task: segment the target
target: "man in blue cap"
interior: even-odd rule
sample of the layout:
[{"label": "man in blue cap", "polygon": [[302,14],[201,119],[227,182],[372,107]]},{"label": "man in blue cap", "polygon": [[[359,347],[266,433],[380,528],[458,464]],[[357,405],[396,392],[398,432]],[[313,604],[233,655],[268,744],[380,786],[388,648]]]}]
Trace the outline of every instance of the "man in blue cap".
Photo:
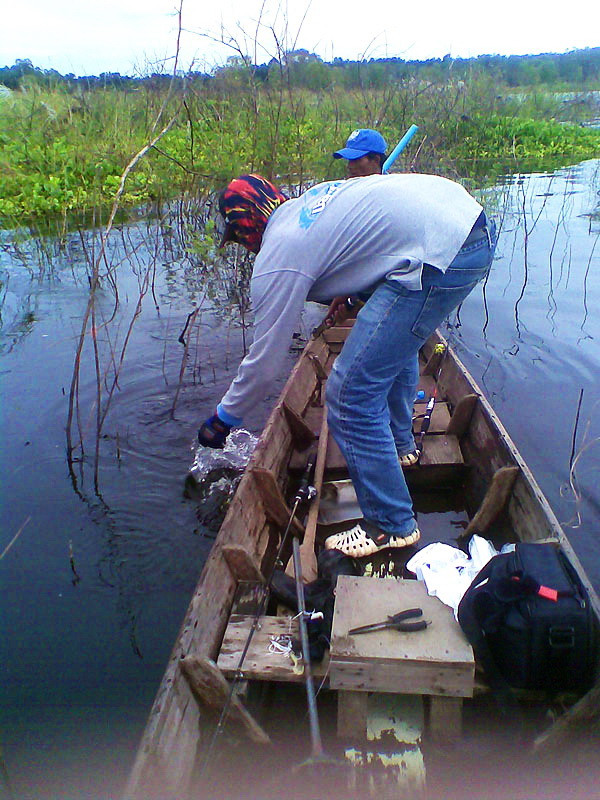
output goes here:
[{"label": "man in blue cap", "polygon": [[347,178],[362,177],[382,173],[382,166],[385,161],[387,145],[382,135],[373,129],[357,129],[352,132],[348,138],[345,147],[332,154],[334,158],[343,158],[347,160]]}]

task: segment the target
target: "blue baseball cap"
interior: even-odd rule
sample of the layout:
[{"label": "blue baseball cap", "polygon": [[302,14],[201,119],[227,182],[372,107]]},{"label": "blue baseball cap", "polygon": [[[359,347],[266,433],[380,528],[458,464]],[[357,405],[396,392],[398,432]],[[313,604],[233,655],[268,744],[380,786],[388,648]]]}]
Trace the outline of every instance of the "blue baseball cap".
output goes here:
[{"label": "blue baseball cap", "polygon": [[345,147],[333,153],[333,158],[344,158],[350,160],[354,160],[363,157],[368,153],[373,152],[383,154],[387,151],[387,145],[382,135],[376,131],[371,129],[357,129],[352,132],[348,138]]}]

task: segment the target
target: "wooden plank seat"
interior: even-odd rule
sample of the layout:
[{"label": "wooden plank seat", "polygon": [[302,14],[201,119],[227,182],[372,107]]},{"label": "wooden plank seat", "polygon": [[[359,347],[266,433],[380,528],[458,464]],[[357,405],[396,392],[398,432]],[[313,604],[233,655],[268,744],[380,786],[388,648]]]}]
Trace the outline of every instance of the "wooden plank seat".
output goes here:
[{"label": "wooden plank seat", "polygon": [[[329,687],[338,690],[338,707],[343,707],[339,717],[344,718],[343,706],[347,701],[355,715],[363,692],[365,708],[367,692],[376,692],[425,695],[430,697],[430,720],[437,738],[454,738],[460,734],[462,697],[473,697],[475,668],[473,651],[454,617],[452,610],[437,598],[429,595],[424,584],[415,580],[395,580],[341,575],[338,579],[330,652]],[[406,633],[388,629],[355,635],[348,634],[352,628],[381,621],[403,609],[422,608],[424,619],[430,623],[425,631]]]},{"label": "wooden plank seat", "polygon": [[[428,434],[439,433],[445,433],[450,422],[451,417],[447,402],[441,401],[435,403],[432,415]],[[323,411],[323,406],[310,406],[307,410],[303,418],[304,423],[310,428],[315,436],[319,435]],[[414,406],[413,427],[413,432],[418,436],[423,415],[426,407],[428,396],[426,392],[425,400],[416,401]]]},{"label": "wooden plank seat", "polygon": [[[405,469],[407,481],[411,487],[424,487],[428,485],[446,485],[459,483],[463,480],[466,468],[457,436],[445,433],[451,418],[447,403],[441,401],[434,406],[430,427],[424,441],[423,454],[418,464]],[[328,440],[326,470],[328,478],[347,476],[347,466],[338,446],[330,433]],[[305,469],[307,458],[307,451],[295,450],[292,454],[288,468],[291,474],[299,474]],[[305,418],[306,423],[316,434],[320,428],[323,410],[319,407],[308,408]],[[415,403],[415,420],[413,426],[414,434],[418,436],[426,402]],[[431,379],[426,375],[423,380],[424,386]]]},{"label": "wooden plank seat", "polygon": [[[304,679],[303,673],[295,669],[293,661],[284,654],[270,652],[271,637],[291,634],[294,638],[299,638],[298,621],[289,617],[277,616],[263,616],[254,634],[242,666],[242,678],[250,680],[302,683]],[[254,615],[240,614],[232,614],[229,619],[216,664],[227,678],[233,678],[236,674],[240,657],[250,632],[254,619]],[[329,657],[327,653],[321,663],[311,665],[313,675],[318,681],[326,674]]]},{"label": "wooden plank seat", "polygon": [[[443,434],[432,434],[425,437],[422,456],[417,464],[404,469],[407,482],[411,487],[424,487],[428,485],[434,485],[438,486],[458,483],[463,479],[466,468],[457,436]],[[330,437],[326,466],[326,470],[329,475],[343,476],[347,474],[347,468],[345,460],[339,448],[334,440]]]},{"label": "wooden plank seat", "polygon": [[[432,414],[429,429],[427,435],[446,433],[451,417],[447,402],[436,402]],[[415,403],[413,421],[413,431],[415,435],[419,434],[423,415],[427,405],[426,401],[420,401]]]}]

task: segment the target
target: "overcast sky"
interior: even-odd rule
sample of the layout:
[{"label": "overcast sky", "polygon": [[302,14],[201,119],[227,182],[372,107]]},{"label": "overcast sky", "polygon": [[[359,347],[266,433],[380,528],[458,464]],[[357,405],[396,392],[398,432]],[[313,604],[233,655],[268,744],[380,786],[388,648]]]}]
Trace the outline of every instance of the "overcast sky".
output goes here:
[{"label": "overcast sky", "polygon": [[[429,0],[425,2],[394,0],[324,0],[281,2],[266,1],[261,18],[257,0],[183,0],[180,67],[204,70],[223,62],[233,51],[202,35],[234,37],[243,50],[254,57],[254,40],[258,40],[257,64],[267,61],[276,53],[276,38],[287,50],[294,46],[318,53],[325,60],[395,56],[408,60],[445,56],[466,57],[487,54],[515,54],[557,52],[600,45],[600,4],[591,0],[572,0],[560,8],[535,0],[506,0],[502,3],[484,3],[479,0]],[[136,74],[157,70],[161,64],[170,73],[177,46],[177,14],[179,0],[25,0],[5,4],[0,19],[0,66],[12,65],[16,59],[30,59],[36,67],[80,75],[113,72]]]}]

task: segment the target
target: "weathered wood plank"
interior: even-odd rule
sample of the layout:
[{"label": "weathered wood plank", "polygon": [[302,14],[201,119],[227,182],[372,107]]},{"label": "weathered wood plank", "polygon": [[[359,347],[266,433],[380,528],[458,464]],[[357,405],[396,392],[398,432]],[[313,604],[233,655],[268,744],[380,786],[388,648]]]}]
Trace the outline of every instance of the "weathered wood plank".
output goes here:
[{"label": "weathered wood plank", "polygon": [[[439,401],[434,407],[428,436],[432,434],[444,434],[451,420],[447,403]],[[314,434],[318,435],[321,425],[323,411],[322,407],[310,407],[306,410],[304,421]],[[342,459],[341,453],[335,440],[330,436],[327,450],[335,452],[328,460],[327,469],[341,471],[345,470],[345,463]],[[290,458],[289,467],[290,473],[295,474],[302,472],[306,464],[306,451],[295,450]],[[426,401],[415,403],[415,416],[413,424],[413,430],[415,434],[419,434],[422,415],[425,409]]]},{"label": "weathered wood plank", "polygon": [[[260,620],[259,626],[253,636],[242,667],[242,677],[251,680],[269,680],[285,682],[300,683],[304,681],[303,673],[295,668],[294,662],[285,654],[270,651],[271,639],[283,636],[299,638],[298,621],[289,617],[263,616]],[[253,615],[231,615],[217,660],[217,665],[226,677],[232,677],[236,674],[240,656],[250,633],[254,620]],[[314,677],[321,677],[326,674],[328,659],[327,655],[321,664],[311,664]]]},{"label": "weathered wood plank", "polygon": [[[291,511],[288,506],[274,475],[271,471],[256,466],[248,470],[255,482],[258,494],[262,502],[265,516],[282,530],[286,528],[291,516]],[[292,529],[299,535],[304,534],[304,529],[300,522],[294,517],[292,521]]]},{"label": "weathered wood plank", "polygon": [[[318,516],[327,452],[329,434],[326,410],[324,411],[317,450],[313,483],[316,494],[311,503],[309,508],[306,525],[302,542],[299,548],[300,564],[298,571],[302,573],[302,582],[307,583],[314,581],[318,576],[318,570],[315,543]],[[286,573],[295,579],[296,571],[292,556],[286,567]]]},{"label": "weathered wood plank", "polygon": [[504,509],[511,491],[519,472],[519,468],[515,466],[507,466],[500,469],[495,473],[490,484],[481,506],[469,523],[463,534],[466,537],[474,533],[484,534],[490,526]]},{"label": "weathered wood plank", "polygon": [[329,684],[331,689],[405,694],[436,695],[458,697],[471,697],[473,693],[468,674],[465,669],[442,664],[437,664],[417,659],[413,661],[402,660],[372,663],[367,665],[354,660],[345,660],[336,656],[334,673],[330,675]]},{"label": "weathered wood plank", "polygon": [[429,732],[433,741],[446,743],[459,741],[462,733],[462,709],[463,701],[461,697],[451,697],[431,696],[429,708]]},{"label": "weathered wood plank", "polygon": [[325,329],[322,334],[323,340],[330,345],[344,343],[349,333],[350,328],[346,326],[338,325],[333,326],[333,327]]},{"label": "weathered wood plank", "polygon": [[[423,391],[425,395],[424,403],[426,403],[432,395],[434,391],[436,385],[436,381],[434,377],[429,375],[421,374],[419,378],[419,382],[417,387],[417,391]],[[438,391],[438,395],[441,401],[443,395]]]},{"label": "weathered wood plank", "polygon": [[[438,433],[442,434],[446,433],[451,420],[450,414],[447,403],[443,402],[436,402],[433,409],[431,417],[429,430],[427,435]],[[418,435],[421,429],[422,418],[427,404],[425,399],[425,401],[416,402],[414,407],[413,426],[413,432]]]},{"label": "weathered wood plank", "polygon": [[328,351],[326,342],[320,338],[311,342],[309,348],[295,366],[283,390],[280,401],[283,401],[301,417],[302,417],[307,406],[317,387],[316,375],[309,354],[314,354],[322,364],[326,362]]},{"label": "weathered wood plank", "polygon": [[[410,694],[435,694],[455,696],[473,696],[474,659],[472,650],[453,615],[452,610],[437,598],[428,595],[423,583],[412,580],[391,580],[361,577],[339,576],[337,585],[330,657],[330,688]],[[380,621],[402,609],[422,607],[424,618],[431,623],[425,630],[414,633],[405,633],[387,629],[363,634],[351,635],[347,632],[354,627]]]},{"label": "weathered wood plank", "polygon": [[224,676],[215,663],[211,659],[188,656],[180,661],[180,668],[188,683],[192,692],[198,703],[211,709],[220,714],[228,701],[229,707],[228,715],[233,722],[239,723],[247,736],[253,741],[259,744],[270,744],[270,737],[248,711],[236,694],[231,694],[231,688]]},{"label": "weathered wood plank", "polygon": [[254,615],[257,611],[264,598],[265,585],[261,582],[249,581],[240,580],[238,583],[233,601],[231,607],[231,614],[246,615]]},{"label": "weathered wood plank", "polygon": [[360,740],[364,739],[366,735],[368,708],[368,693],[360,691],[351,691],[339,690],[337,694],[337,737],[345,739]]},{"label": "weathered wood plank", "polygon": [[445,355],[445,348],[433,349],[421,373],[424,376],[435,376],[440,369],[440,366]]},{"label": "weathered wood plank", "polygon": [[245,548],[238,545],[231,544],[229,545],[224,545],[222,549],[223,555],[232,574],[237,581],[265,582],[259,566],[253,555]]},{"label": "weathered wood plank", "polygon": [[298,450],[306,450],[314,440],[315,436],[310,428],[306,423],[304,418],[300,416],[297,412],[285,402],[282,407],[290,428],[295,445]]},{"label": "weathered wood plank", "polygon": [[600,712],[600,681],[591,690],[554,722],[550,728],[545,731],[535,739],[534,744],[535,751],[541,755],[554,753],[560,748],[567,744],[576,730],[588,730],[591,724],[598,731]]},{"label": "weathered wood plank", "polygon": [[[426,472],[432,472],[431,480],[437,479],[444,470],[436,469],[440,467],[450,468],[446,470],[451,476],[453,467],[458,467],[461,471],[464,466],[464,460],[457,437],[439,433],[425,436],[423,452],[417,465],[405,468],[407,475],[420,473],[424,483],[427,479]],[[342,473],[347,473],[346,463],[339,447],[330,435],[326,469],[337,474]]]},{"label": "weathered wood plank", "polygon": [[476,394],[467,394],[458,403],[447,426],[446,433],[457,436],[460,439],[468,428],[475,408],[480,396]]},{"label": "weathered wood plank", "polygon": [[308,354],[308,358],[315,372],[317,380],[322,382],[327,380],[328,373],[325,367],[326,359],[324,364],[316,353],[312,352]]}]

